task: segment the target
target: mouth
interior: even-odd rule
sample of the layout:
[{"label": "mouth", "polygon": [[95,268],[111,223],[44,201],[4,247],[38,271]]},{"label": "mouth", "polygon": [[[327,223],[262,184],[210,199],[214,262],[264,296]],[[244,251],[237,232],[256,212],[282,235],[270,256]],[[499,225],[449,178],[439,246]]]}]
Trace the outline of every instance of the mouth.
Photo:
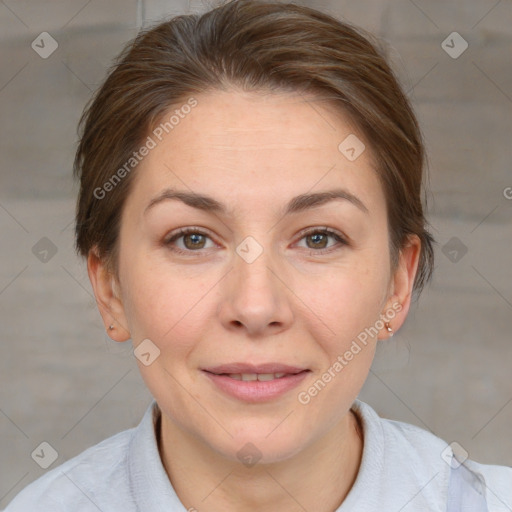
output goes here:
[{"label": "mouth", "polygon": [[[218,374],[212,373],[215,375],[219,375],[231,378],[232,379],[240,381],[256,381],[256,380],[261,382],[274,380],[284,378],[288,376],[295,375],[304,372],[291,373],[287,373],[281,372],[279,373],[234,373],[230,374],[224,373]],[[307,369],[303,372],[308,371]]]},{"label": "mouth", "polygon": [[240,362],[236,362],[204,368],[202,370],[219,375],[255,375],[267,375],[271,374],[275,375],[286,374],[295,374],[309,370],[305,367],[298,367],[276,362],[263,363],[258,365]]},{"label": "mouth", "polygon": [[300,384],[311,370],[275,363],[270,363],[256,366],[243,363],[228,364],[202,370],[217,389],[240,400],[251,402],[261,402],[276,398],[286,393]]},{"label": "mouth", "polygon": [[[284,377],[291,375],[298,375],[295,373],[220,373],[216,375],[223,375],[230,378],[230,379],[241,380],[248,382],[258,380],[261,382],[277,379],[281,379]],[[301,371],[297,373],[302,373]]]}]

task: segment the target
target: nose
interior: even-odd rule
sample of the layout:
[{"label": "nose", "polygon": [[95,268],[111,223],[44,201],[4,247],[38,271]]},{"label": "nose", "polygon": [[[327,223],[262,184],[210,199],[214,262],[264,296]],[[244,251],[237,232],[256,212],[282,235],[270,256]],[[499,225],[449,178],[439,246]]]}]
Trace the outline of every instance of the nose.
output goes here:
[{"label": "nose", "polygon": [[269,250],[258,249],[249,241],[247,245],[240,244],[233,259],[233,267],[222,283],[218,309],[218,315],[225,328],[229,330],[245,330],[247,335],[254,337],[276,334],[288,328],[293,320],[293,314],[291,301],[293,294],[290,288],[290,278],[286,276],[283,268]]}]

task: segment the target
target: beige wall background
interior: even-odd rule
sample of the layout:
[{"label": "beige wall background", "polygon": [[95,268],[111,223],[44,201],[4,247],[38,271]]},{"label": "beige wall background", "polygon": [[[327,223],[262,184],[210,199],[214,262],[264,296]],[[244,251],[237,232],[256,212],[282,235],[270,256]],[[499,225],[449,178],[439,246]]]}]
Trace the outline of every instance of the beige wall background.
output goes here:
[{"label": "beige wall background", "polygon": [[[111,0],[3,0],[0,4],[0,233],[0,304],[1,338],[0,377],[0,508],[4,507],[20,489],[45,472],[30,455],[45,441],[58,453],[52,468],[111,435],[138,423],[151,398],[141,380],[129,344],[115,344],[105,335],[84,265],[73,252],[73,215],[77,187],[72,180],[71,169],[79,115],[117,53],[142,25],[159,17],[205,10],[207,2]],[[406,324],[392,340],[381,344],[369,376],[359,398],[371,404],[382,416],[419,425],[449,442],[456,441],[478,462],[512,465],[512,341],[511,337],[512,299],[512,2],[491,0],[322,0],[300,2],[344,18],[376,34],[387,42],[388,53],[414,105],[422,126],[430,157],[430,188],[429,218],[437,241],[435,279],[409,314]],[[30,45],[47,31],[59,46],[44,59]],[[46,52],[54,44],[46,38]]]}]

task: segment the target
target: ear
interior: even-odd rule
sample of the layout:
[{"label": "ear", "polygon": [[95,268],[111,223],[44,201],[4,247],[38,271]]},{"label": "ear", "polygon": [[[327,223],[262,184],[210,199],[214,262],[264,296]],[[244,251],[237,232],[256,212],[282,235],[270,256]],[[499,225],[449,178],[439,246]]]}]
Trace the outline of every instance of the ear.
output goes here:
[{"label": "ear", "polygon": [[[130,333],[127,324],[124,307],[121,299],[117,292],[118,284],[114,275],[108,271],[104,261],[99,258],[96,247],[89,251],[87,262],[88,275],[92,285],[98,307],[107,333],[111,339],[120,342],[130,339]],[[112,324],[114,329],[109,329]]]},{"label": "ear", "polygon": [[[418,267],[421,247],[421,241],[417,235],[409,235],[407,244],[402,248],[400,252],[398,265],[390,283],[390,293],[384,310],[381,317],[385,323],[387,321],[395,334],[403,324],[407,316],[410,306],[412,296],[413,286]],[[386,339],[391,337],[385,327],[378,336],[378,339]],[[388,314],[393,311],[395,314]]]}]

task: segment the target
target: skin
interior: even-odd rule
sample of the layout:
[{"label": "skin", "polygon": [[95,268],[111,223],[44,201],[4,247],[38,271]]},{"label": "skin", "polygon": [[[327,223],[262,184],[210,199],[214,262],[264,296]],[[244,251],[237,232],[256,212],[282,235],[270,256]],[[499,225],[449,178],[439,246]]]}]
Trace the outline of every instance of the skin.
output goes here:
[{"label": "skin", "polygon": [[[119,281],[109,274],[93,249],[88,258],[88,272],[105,326],[116,325],[109,335],[119,343],[131,339],[135,347],[148,337],[161,352],[149,367],[136,360],[143,378],[162,411],[160,457],[182,504],[200,511],[333,511],[341,504],[355,481],[364,445],[351,406],[363,386],[373,359],[377,342],[390,336],[384,328],[305,406],[298,401],[297,393],[308,388],[350,348],[352,341],[398,302],[402,308],[390,322],[395,333],[407,317],[421,244],[415,236],[401,252],[397,271],[391,273],[384,191],[373,167],[370,146],[352,163],[337,148],[350,133],[365,141],[350,119],[322,101],[301,95],[245,93],[234,89],[195,96],[199,104],[137,166],[134,186],[123,211],[120,234]],[[254,405],[222,394],[199,368],[237,361],[259,363],[276,361],[312,370],[299,387],[275,399]],[[282,208],[293,196],[342,187],[358,197],[368,208],[367,214],[345,199],[283,217]],[[166,187],[206,194],[229,206],[230,215],[207,213],[175,200],[163,201],[143,214],[148,203]],[[238,255],[235,248],[248,236],[252,236],[264,250],[251,264]],[[247,468],[236,455],[247,442],[253,443],[263,456],[257,464]],[[181,227],[198,227],[207,237],[180,237],[170,247],[163,242]],[[329,236],[310,236],[325,227],[333,228],[349,242],[345,246]],[[172,251],[172,246],[189,252],[184,256]],[[310,227],[309,237],[299,233]]]}]

